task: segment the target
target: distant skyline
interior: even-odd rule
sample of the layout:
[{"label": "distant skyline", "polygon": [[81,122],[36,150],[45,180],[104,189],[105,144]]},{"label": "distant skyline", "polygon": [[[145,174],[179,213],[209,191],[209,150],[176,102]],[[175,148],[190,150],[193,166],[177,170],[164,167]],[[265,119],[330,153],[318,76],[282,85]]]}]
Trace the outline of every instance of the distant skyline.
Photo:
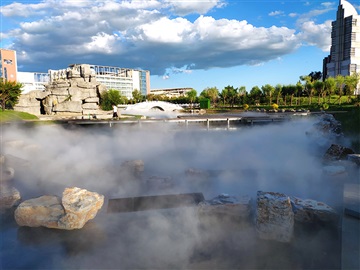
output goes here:
[{"label": "distant skyline", "polygon": [[[329,54],[331,39],[331,22],[335,20],[339,1],[305,1],[299,0],[279,1],[257,0],[253,1],[197,0],[150,0],[120,1],[104,0],[100,1],[82,0],[7,1],[1,0],[1,23],[0,28],[1,48],[17,50],[18,71],[46,72],[50,69],[62,69],[73,63],[82,63],[150,70],[151,76],[151,89],[166,88],[193,87],[199,93],[207,87],[216,87],[221,91],[227,84],[236,87],[245,86],[248,92],[254,86],[285,84],[295,84],[301,75],[306,75],[313,71],[322,71],[322,59]],[[359,14],[360,4],[358,0],[347,1],[354,6]]]}]

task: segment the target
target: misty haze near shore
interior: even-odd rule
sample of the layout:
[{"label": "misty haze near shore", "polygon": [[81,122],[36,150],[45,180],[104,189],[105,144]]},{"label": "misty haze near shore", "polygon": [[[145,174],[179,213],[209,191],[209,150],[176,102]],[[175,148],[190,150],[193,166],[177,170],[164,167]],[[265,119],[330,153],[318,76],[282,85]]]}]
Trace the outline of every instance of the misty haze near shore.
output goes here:
[{"label": "misty haze near shore", "polygon": [[[245,250],[255,250],[256,242],[252,231],[227,228],[212,230],[211,234],[202,229],[197,218],[195,208],[181,208],[173,210],[156,210],[134,213],[106,214],[106,200],[110,198],[119,198],[135,196],[202,192],[207,200],[223,193],[236,196],[247,195],[255,199],[257,190],[280,192],[292,196],[315,199],[336,207],[332,187],[323,185],[321,157],[329,145],[317,143],[318,137],[306,135],[316,121],[315,117],[300,117],[283,123],[254,126],[238,126],[236,130],[211,130],[189,125],[188,129],[180,129],[174,124],[154,124],[131,127],[124,124],[100,127],[74,128],[70,129],[59,126],[41,126],[23,129],[18,126],[8,126],[2,131],[3,153],[28,161],[28,165],[16,169],[15,185],[19,190],[24,200],[38,196],[51,194],[60,196],[65,187],[75,186],[106,195],[104,207],[92,223],[96,226],[96,233],[91,233],[96,243],[89,242],[88,246],[97,245],[97,251],[85,251],[79,256],[68,255],[60,260],[58,267],[102,268],[159,268],[187,268],[191,263],[194,252],[201,245],[210,245],[216,242],[234,258],[241,256],[232,252],[242,252],[244,259],[249,255],[252,259],[241,268],[255,267],[256,254],[250,255]],[[124,161],[139,159],[144,162],[144,171],[141,179],[136,179],[121,170],[121,165]],[[203,172],[207,177],[190,177],[184,172],[191,168]],[[167,183],[151,182],[152,176],[167,179]],[[224,261],[222,266],[231,267],[234,262]],[[269,246],[268,251],[273,250],[274,246]],[[228,250],[230,246],[235,247],[232,251]],[[264,250],[262,256],[267,256]]]}]

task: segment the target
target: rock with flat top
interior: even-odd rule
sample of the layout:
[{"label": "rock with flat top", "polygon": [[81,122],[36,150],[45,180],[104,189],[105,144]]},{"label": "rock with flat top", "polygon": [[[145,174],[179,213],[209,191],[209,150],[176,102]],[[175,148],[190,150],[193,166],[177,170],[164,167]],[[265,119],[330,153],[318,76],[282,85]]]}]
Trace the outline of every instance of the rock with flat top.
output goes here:
[{"label": "rock with flat top", "polygon": [[294,212],[293,214],[290,198],[284,194],[272,192],[266,192],[258,191],[257,196],[256,228],[259,238],[266,240],[273,240],[281,242],[290,242],[293,236],[294,222]]},{"label": "rock with flat top", "polygon": [[227,194],[222,194],[212,199],[204,201],[199,204],[199,214],[204,215],[227,215],[239,217],[244,218],[249,217],[251,209],[251,205],[250,204],[251,200],[249,196],[231,196]]},{"label": "rock with flat top", "polygon": [[291,202],[293,207],[293,211],[295,215],[294,217],[296,222],[307,223],[315,223],[319,222],[330,223],[338,221],[338,215],[335,210],[326,204],[325,203],[310,199],[301,199],[296,197],[292,197]]}]

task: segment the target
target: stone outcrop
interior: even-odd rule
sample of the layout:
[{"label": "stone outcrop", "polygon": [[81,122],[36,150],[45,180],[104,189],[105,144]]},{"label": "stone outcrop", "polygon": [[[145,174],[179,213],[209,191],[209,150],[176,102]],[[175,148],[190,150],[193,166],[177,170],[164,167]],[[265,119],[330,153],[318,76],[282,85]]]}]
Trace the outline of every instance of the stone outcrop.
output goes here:
[{"label": "stone outcrop", "polygon": [[347,159],[349,154],[355,154],[355,152],[351,149],[340,145],[334,144],[332,144],[328,149],[324,155],[323,160],[326,162],[340,160],[345,160]]},{"label": "stone outcrop", "polygon": [[227,215],[236,217],[245,218],[249,217],[251,210],[251,206],[250,204],[251,200],[249,196],[243,196],[239,197],[235,196],[231,196],[227,194],[222,194],[212,199],[204,201],[199,204],[199,215]]},{"label": "stone outcrop", "polygon": [[319,202],[311,199],[306,199],[304,200],[296,197],[292,197],[291,200],[293,211],[295,215],[294,217],[296,222],[307,223],[316,223],[320,222],[329,223],[335,223],[338,219],[338,215],[335,210],[323,202]]},{"label": "stone outcrop", "polygon": [[18,111],[22,111],[37,115],[45,114],[48,115],[70,115],[74,116],[93,115],[98,113],[99,107],[100,94],[107,89],[106,87],[97,82],[95,76],[91,74],[90,66],[86,64],[80,65],[71,65],[67,70],[50,71],[50,81],[45,87],[46,91],[31,91],[30,93],[21,95],[18,103],[14,109]]},{"label": "stone outcrop", "polygon": [[257,195],[256,228],[259,238],[267,240],[275,240],[281,242],[290,242],[293,236],[294,222],[294,212],[293,214],[290,198],[284,194],[272,192],[266,192],[258,191]]},{"label": "stone outcrop", "polygon": [[310,137],[314,139],[319,146],[326,147],[331,143],[337,140],[338,139],[343,137],[342,129],[341,126],[341,122],[337,121],[332,114],[328,114],[324,113],[319,116],[314,124],[310,129],[306,131],[306,134]]},{"label": "stone outcrop", "polygon": [[20,204],[15,211],[15,219],[18,225],[21,226],[37,227],[41,226],[49,228],[63,229],[66,230],[81,229],[89,220],[93,219],[101,208],[104,202],[104,196],[97,193],[88,191],[84,189],[75,187],[71,188],[67,188],[64,190],[62,198],[55,196],[43,196],[25,201]]}]

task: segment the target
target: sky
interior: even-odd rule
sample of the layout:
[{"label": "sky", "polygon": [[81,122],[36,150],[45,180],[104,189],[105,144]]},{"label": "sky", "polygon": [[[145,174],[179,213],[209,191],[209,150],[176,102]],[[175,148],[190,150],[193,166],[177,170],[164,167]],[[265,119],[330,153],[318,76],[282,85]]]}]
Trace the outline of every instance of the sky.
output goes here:
[{"label": "sky", "polygon": [[[33,72],[46,72],[50,69],[63,69],[74,63],[83,63],[126,68],[149,70],[151,75],[151,89],[188,87],[193,88],[199,93],[207,87],[216,87],[220,90],[229,85],[235,87],[245,86],[248,92],[255,86],[283,84],[296,84],[300,76],[307,75],[313,71],[322,71],[322,59],[329,54],[331,39],[331,22],[335,20],[339,1],[317,1],[287,0],[283,1],[255,0],[83,0],[73,0],[13,1],[1,0],[0,48],[17,50],[18,71]],[[348,0],[360,12],[360,0]]]}]

